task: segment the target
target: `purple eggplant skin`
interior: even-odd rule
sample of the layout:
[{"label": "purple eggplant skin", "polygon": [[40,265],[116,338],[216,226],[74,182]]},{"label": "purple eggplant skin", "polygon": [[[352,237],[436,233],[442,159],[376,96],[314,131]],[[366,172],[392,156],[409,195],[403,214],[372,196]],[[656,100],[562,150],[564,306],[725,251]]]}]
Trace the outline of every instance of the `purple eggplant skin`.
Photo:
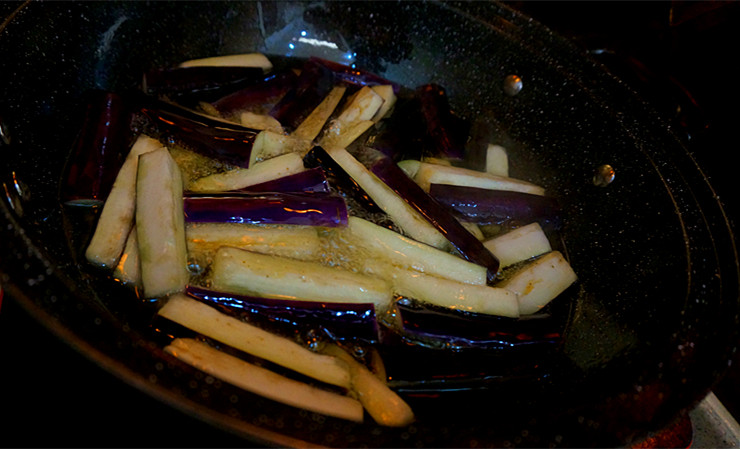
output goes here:
[{"label": "purple eggplant skin", "polygon": [[331,187],[345,196],[351,198],[358,207],[362,208],[365,212],[375,214],[383,214],[383,210],[379,207],[365,191],[350,175],[345,172],[321,146],[314,146],[304,157],[304,166],[308,168],[321,168],[325,173]]},{"label": "purple eggplant skin", "polygon": [[552,347],[562,342],[562,324],[548,315],[534,315],[517,319],[477,314],[467,312],[443,310],[404,299],[396,302],[396,312],[397,318],[407,338],[439,344],[457,349],[487,349],[485,350],[543,346]]},{"label": "purple eggplant skin", "polygon": [[348,340],[357,339],[372,343],[378,342],[378,327],[374,304],[342,303],[329,303],[309,301],[297,301],[286,299],[274,299],[224,293],[196,286],[190,285],[185,290],[186,294],[207,304],[214,306],[232,316],[257,319],[292,328],[319,329],[338,340]]},{"label": "purple eggplant skin", "polygon": [[293,174],[240,189],[240,191],[257,192],[285,192],[283,193],[298,192],[330,193],[328,180],[323,169],[315,167]]},{"label": "purple eggplant skin", "polygon": [[317,57],[312,57],[308,60],[322,65],[329,69],[333,72],[335,81],[345,85],[357,87],[381,85],[392,85],[395,95],[401,91],[402,86],[398,84],[371,72]]},{"label": "purple eggplant skin", "polygon": [[260,131],[244,127],[237,124],[218,120],[192,111],[171,103],[139,93],[134,95],[140,111],[157,130],[172,140],[209,157],[215,158],[233,165],[248,168],[252,149],[255,139]]},{"label": "purple eggplant skin", "polygon": [[252,67],[177,67],[173,68],[163,68],[151,70],[145,73],[143,79],[143,90],[149,94],[159,96],[173,96],[178,98],[185,97],[192,103],[199,101],[212,101],[225,96],[244,87],[253,85],[265,78],[264,69]]},{"label": "purple eggplant skin", "polygon": [[446,91],[440,86],[432,83],[419,86],[416,90],[420,103],[421,111],[427,126],[427,136],[425,144],[428,153],[433,156],[462,161],[465,157],[465,147],[471,125],[465,120],[455,115],[450,106]]},{"label": "purple eggplant skin", "polygon": [[431,184],[429,193],[436,201],[452,210],[465,220],[480,224],[503,223],[517,223],[524,224],[536,221],[542,225],[558,229],[562,226],[559,203],[554,197],[544,196],[511,191],[485,189],[473,187],[442,184]]},{"label": "purple eggplant skin", "polygon": [[350,87],[349,92],[364,86],[382,85],[391,84],[396,92],[400,91],[400,85],[374,74],[331,61],[316,57],[310,57],[300,68],[300,74],[295,85],[271,110],[269,114],[280,122],[287,131],[293,131],[313,111],[336,85],[345,85]]},{"label": "purple eggplant skin", "polygon": [[467,164],[469,160],[468,149],[470,145],[469,139],[472,126],[451,112],[443,89],[438,86],[432,84],[421,86],[413,91],[404,88],[397,96],[397,101],[392,114],[381,122],[379,130],[369,137],[366,145],[374,148],[389,156],[395,161],[406,159],[422,159],[426,157],[440,157],[454,160],[457,165]]},{"label": "purple eggplant skin", "polygon": [[501,130],[497,130],[491,122],[497,119],[486,114],[486,117],[478,116],[471,121],[468,138],[465,147],[465,160],[459,166],[479,171],[486,171],[487,149],[490,144],[498,144],[505,147],[511,147],[512,145],[508,143],[504,145],[502,137],[506,135],[505,131]]},{"label": "purple eggplant skin", "polygon": [[294,88],[298,79],[298,75],[292,70],[289,69],[281,71],[275,72],[265,75],[262,79],[250,86],[247,86],[212,101],[211,105],[223,115],[228,116],[239,111],[249,109],[260,109],[274,106],[287,92]]},{"label": "purple eggplant skin", "polygon": [[540,382],[553,372],[554,365],[562,363],[562,347],[567,326],[567,314],[561,317],[556,310],[549,314],[538,314],[516,319],[449,310],[423,304],[407,298],[397,298],[394,325],[389,328],[381,328],[381,342],[379,346],[388,374],[395,379],[394,389],[407,397],[432,397],[434,401],[444,400],[446,393],[457,395],[462,391],[468,391],[474,396],[488,385],[499,388],[524,379],[530,385]]},{"label": "purple eggplant skin", "polygon": [[425,144],[427,132],[426,124],[422,114],[418,96],[412,91],[404,89],[397,96],[394,112],[379,123],[378,130],[369,137],[365,144],[389,156],[396,162],[406,159],[421,160],[425,155]]},{"label": "purple eggplant skin", "polygon": [[134,138],[131,128],[133,113],[129,103],[120,94],[99,90],[88,91],[82,126],[66,163],[60,185],[59,196],[62,204],[91,204],[104,202],[110,190]]},{"label": "purple eggplant skin", "polygon": [[193,222],[205,222],[265,224],[285,224],[330,227],[342,227],[347,225],[348,217],[346,202],[339,195],[318,193],[240,192],[229,192],[221,194],[187,194],[184,199],[184,209],[186,221]]},{"label": "purple eggplant skin", "polygon": [[238,123],[226,121],[218,118],[212,117],[163,99],[145,94],[139,91],[131,91],[127,93],[131,98],[132,104],[143,110],[160,111],[172,115],[181,117],[187,120],[191,126],[199,126],[213,128],[226,132],[238,132],[257,131],[246,127]]},{"label": "purple eggplant skin", "polygon": [[297,128],[305,119],[321,102],[332,89],[336,85],[333,72],[325,66],[313,60],[309,59],[302,65],[300,73],[294,87],[287,92],[269,112],[270,115],[281,123],[286,131],[291,132]]},{"label": "purple eggplant skin", "polygon": [[489,284],[493,282],[499,269],[499,260],[451,214],[448,208],[439,203],[403,172],[392,159],[377,152],[377,157],[371,162],[370,169],[374,174],[400,196],[446,237],[463,258],[469,261],[485,267],[487,271],[487,280]]}]

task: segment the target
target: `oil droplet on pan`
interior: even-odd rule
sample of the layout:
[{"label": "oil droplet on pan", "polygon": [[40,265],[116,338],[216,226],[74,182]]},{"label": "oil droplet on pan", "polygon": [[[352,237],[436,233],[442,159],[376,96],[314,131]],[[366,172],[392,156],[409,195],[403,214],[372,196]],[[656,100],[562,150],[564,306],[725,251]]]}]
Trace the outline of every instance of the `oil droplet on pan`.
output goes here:
[{"label": "oil droplet on pan", "polygon": [[519,76],[511,74],[507,76],[504,80],[503,87],[504,93],[510,96],[514,96],[518,94],[522,89],[523,85],[522,80]]},{"label": "oil droplet on pan", "polygon": [[615,176],[615,172],[613,167],[609,164],[605,164],[598,167],[594,170],[594,174],[592,179],[594,186],[604,187],[610,184],[614,180]]}]

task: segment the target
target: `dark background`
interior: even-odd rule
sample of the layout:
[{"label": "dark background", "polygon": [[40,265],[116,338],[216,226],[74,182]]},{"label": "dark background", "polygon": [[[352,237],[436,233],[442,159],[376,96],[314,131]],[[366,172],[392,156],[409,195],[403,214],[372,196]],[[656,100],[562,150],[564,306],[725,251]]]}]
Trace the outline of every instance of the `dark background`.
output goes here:
[{"label": "dark background", "polygon": [[[740,2],[605,1],[520,1],[507,3],[573,40],[652,103],[666,119],[672,121],[705,171],[724,203],[732,221],[736,224],[740,203],[735,193],[736,154],[740,149],[736,131],[740,122],[737,56],[740,43]],[[0,445],[34,447],[205,446],[244,446],[243,441],[222,433],[147,396],[101,369],[51,335],[8,297],[0,305],[0,408],[4,411],[0,421]],[[740,370],[737,363],[713,390],[735,417],[740,416]],[[4,17],[18,2],[0,2],[0,17]]]},{"label": "dark background", "polygon": [[[546,25],[556,32],[569,38],[618,77],[626,82],[670,121],[706,174],[722,202],[737,236],[740,214],[740,198],[737,187],[740,119],[740,67],[736,57],[740,48],[740,2],[704,1],[515,1],[506,3]],[[736,359],[734,365],[714,389],[715,394],[736,419],[740,420],[740,359]]]}]

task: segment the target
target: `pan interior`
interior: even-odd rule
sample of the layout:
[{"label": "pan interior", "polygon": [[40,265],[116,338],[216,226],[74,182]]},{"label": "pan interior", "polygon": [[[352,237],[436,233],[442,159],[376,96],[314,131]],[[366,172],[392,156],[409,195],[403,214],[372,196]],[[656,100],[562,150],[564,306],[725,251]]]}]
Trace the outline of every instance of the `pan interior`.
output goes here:
[{"label": "pan interior", "polygon": [[[0,205],[0,280],[11,294],[103,365],[126,373],[132,383],[173,404],[246,437],[275,444],[306,442],[349,447],[369,442],[379,446],[466,446],[475,441],[565,445],[621,444],[665,423],[706,392],[731,357],[737,325],[738,265],[732,233],[707,181],[684,148],[646,104],[559,37],[502,5],[476,2],[459,4],[410,2],[388,5],[384,2],[232,2],[204,4],[200,2],[55,2],[25,5],[0,31],[0,72],[5,73],[0,113],[3,129]],[[511,174],[545,186],[561,202],[567,219],[561,243],[580,279],[558,311],[568,318],[564,346],[546,357],[486,355],[480,358],[485,380],[424,402],[425,416],[407,432],[333,421],[278,405],[226,385],[213,389],[190,368],[174,364],[161,371],[164,355],[152,339],[147,308],[78,263],[76,247],[62,231],[73,225],[82,241],[92,222],[60,207],[56,193],[63,165],[79,126],[82,93],[92,88],[122,90],[137,86],[144,71],[198,57],[258,50],[269,55],[302,57],[311,53],[358,65],[409,87],[431,82],[444,86],[460,116],[483,118],[495,132],[491,136],[511,152]],[[615,181],[604,187],[593,185],[594,169],[605,163],[615,168]],[[298,31],[335,46],[292,45]],[[512,97],[504,87],[509,74],[522,79],[522,90]],[[487,415],[464,405],[473,400],[507,405],[487,408]],[[196,378],[198,389],[182,387]],[[505,363],[522,368],[513,375]]]}]

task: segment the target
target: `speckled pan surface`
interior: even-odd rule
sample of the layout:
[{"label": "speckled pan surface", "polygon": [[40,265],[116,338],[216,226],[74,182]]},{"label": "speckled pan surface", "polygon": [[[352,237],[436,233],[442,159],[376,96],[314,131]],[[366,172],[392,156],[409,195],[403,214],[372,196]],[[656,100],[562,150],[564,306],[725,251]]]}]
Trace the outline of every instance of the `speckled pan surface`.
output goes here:
[{"label": "speckled pan surface", "polygon": [[[617,446],[660,426],[702,397],[732,357],[738,322],[738,262],[733,235],[710,185],[683,146],[648,106],[564,40],[501,5],[488,3],[385,2],[313,3],[267,2],[33,2],[23,8],[0,29],[0,119],[4,128],[0,150],[0,281],[9,293],[68,342],[131,383],[172,405],[260,444],[394,447],[491,446]],[[445,86],[457,112],[466,117],[484,116],[497,127],[496,140],[511,149],[512,174],[544,185],[563,205],[567,223],[561,239],[579,280],[562,307],[568,321],[562,347],[543,358],[497,354],[480,356],[481,381],[433,399],[413,399],[419,418],[409,429],[384,429],[368,423],[356,425],[285,407],[212,380],[164,355],[147,326],[149,316],[138,314],[129,297],[77,266],[63,229],[67,219],[57,201],[57,187],[64,161],[76,133],[82,94],[91,87],[118,90],[138,85],[142,71],[197,57],[257,50],[268,54],[306,56],[310,43],[299,39],[303,30],[308,38],[337,43],[336,48],[320,46],[323,56],[350,61],[409,87],[432,81]],[[593,170],[605,163],[615,168],[615,180],[605,188],[593,185]],[[507,75],[519,75],[523,88],[514,96],[504,87]]]}]

